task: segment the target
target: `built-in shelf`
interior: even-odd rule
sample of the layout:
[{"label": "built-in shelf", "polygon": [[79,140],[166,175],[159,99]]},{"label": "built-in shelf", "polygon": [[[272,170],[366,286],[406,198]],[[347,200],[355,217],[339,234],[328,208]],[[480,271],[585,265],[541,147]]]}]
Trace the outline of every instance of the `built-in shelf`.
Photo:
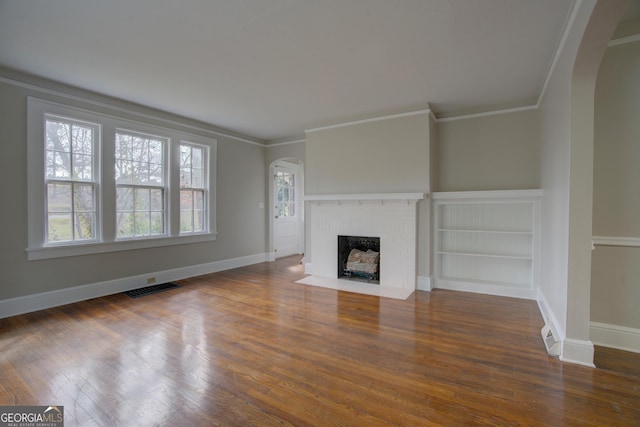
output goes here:
[{"label": "built-in shelf", "polygon": [[434,269],[434,287],[459,290],[528,298],[535,298],[538,284],[538,273],[541,190],[503,191],[433,193],[435,262]]}]

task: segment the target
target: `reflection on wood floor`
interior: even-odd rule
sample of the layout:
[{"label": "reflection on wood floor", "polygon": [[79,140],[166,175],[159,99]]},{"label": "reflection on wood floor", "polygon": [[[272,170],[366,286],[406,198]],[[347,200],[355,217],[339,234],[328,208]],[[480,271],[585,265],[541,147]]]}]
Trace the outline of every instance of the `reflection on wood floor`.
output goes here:
[{"label": "reflection on wood floor", "polygon": [[585,425],[640,425],[640,384],[635,376],[563,363],[547,356],[539,332],[543,323],[535,302],[451,291],[417,292],[406,301],[349,293],[292,283],[304,276],[298,258],[294,257],[181,281],[182,287],[136,299],[114,295],[20,316],[0,320],[0,405],[64,405],[67,426],[226,425],[364,426],[381,425],[517,425],[538,426]]}]

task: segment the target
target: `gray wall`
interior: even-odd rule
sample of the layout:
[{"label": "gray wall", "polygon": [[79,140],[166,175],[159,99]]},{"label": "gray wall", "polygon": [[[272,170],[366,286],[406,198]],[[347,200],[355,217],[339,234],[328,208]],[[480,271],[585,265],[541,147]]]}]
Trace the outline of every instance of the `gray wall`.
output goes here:
[{"label": "gray wall", "polygon": [[[399,117],[310,132],[306,134],[305,195],[411,192],[430,193],[430,119],[428,113]],[[418,276],[430,276],[429,206],[427,201],[418,202]],[[307,255],[311,244],[307,238]]]},{"label": "gray wall", "polygon": [[[23,75],[7,70],[0,69],[0,139],[3,150],[0,159],[0,177],[3,183],[3,207],[0,211],[0,226],[2,230],[0,268],[3,274],[3,283],[0,287],[0,300],[162,271],[251,255],[266,253],[266,222],[264,209],[258,209],[258,203],[266,201],[265,186],[265,148],[219,135],[171,126],[181,130],[213,138],[218,141],[217,160],[217,228],[219,233],[217,241],[92,255],[32,261],[27,261],[25,249],[27,245],[27,190],[26,97],[31,96],[136,120],[136,118],[113,110],[88,105],[78,100],[57,96],[57,92],[131,110],[176,122],[216,131],[213,127],[168,114]],[[166,123],[146,120],[151,124],[167,127]],[[9,80],[19,80],[21,84],[9,84]]]},{"label": "gray wall", "polygon": [[[631,237],[640,238],[640,144],[640,41],[608,48],[600,68],[596,89],[594,152],[593,231],[594,236]],[[592,255],[591,306],[591,321],[640,329],[640,248],[598,246]]]},{"label": "gray wall", "polygon": [[267,146],[266,153],[266,167],[269,167],[274,161],[282,159],[294,159],[300,162],[304,162],[305,158],[306,146],[306,142],[296,142],[298,143],[271,146]]},{"label": "gray wall", "polygon": [[429,126],[427,113],[419,115],[388,119],[311,132],[307,132],[306,145],[306,195],[330,194],[409,192],[427,192],[429,183]]},{"label": "gray wall", "polygon": [[437,178],[434,184],[434,191],[465,191],[488,190],[531,189],[539,188],[539,150],[538,111],[533,109],[523,111],[472,118],[437,122]]}]

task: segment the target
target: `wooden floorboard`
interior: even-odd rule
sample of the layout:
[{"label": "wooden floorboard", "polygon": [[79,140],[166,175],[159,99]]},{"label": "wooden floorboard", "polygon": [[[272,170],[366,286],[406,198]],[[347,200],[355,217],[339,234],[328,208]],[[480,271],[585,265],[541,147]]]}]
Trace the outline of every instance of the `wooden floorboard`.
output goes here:
[{"label": "wooden floorboard", "polygon": [[599,346],[595,346],[594,351],[594,363],[596,367],[614,372],[636,376],[638,377],[638,381],[640,381],[640,353],[636,353],[622,350]]},{"label": "wooden floorboard", "polygon": [[297,258],[293,257],[181,281],[182,287],[135,299],[119,294],[0,320],[0,405],[64,405],[67,426],[227,425],[362,426],[388,425],[429,426],[499,425],[504,426],[618,426],[640,425],[640,381],[633,374],[566,364],[547,356],[539,332],[543,322],[534,301],[439,290],[428,292],[418,291],[406,301],[342,292],[293,283],[304,275]]}]

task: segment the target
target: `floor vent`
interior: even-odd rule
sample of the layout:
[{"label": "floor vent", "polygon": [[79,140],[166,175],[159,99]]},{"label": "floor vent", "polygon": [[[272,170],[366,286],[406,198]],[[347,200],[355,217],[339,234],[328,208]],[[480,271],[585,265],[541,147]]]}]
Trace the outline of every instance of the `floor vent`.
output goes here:
[{"label": "floor vent", "polygon": [[550,356],[556,357],[560,356],[561,350],[561,343],[555,336],[550,326],[546,325],[542,328],[541,333],[542,337],[547,351]]},{"label": "floor vent", "polygon": [[153,285],[145,287],[124,292],[124,294],[132,298],[136,298],[151,294],[152,294],[179,287],[180,285],[171,282],[168,283]]}]

